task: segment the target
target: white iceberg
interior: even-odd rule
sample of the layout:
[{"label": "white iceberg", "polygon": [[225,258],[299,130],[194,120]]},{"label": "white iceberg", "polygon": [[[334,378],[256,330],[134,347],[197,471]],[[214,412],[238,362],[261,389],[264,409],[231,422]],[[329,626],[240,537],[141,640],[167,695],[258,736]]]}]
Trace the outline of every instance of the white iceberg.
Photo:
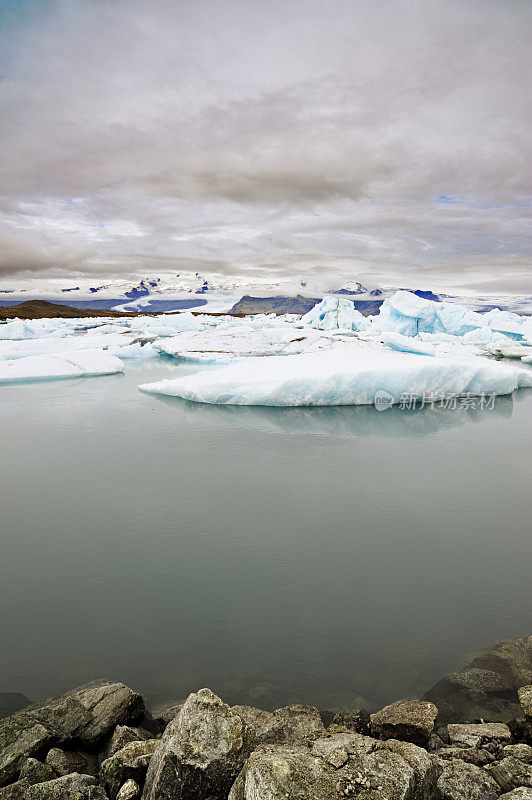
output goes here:
[{"label": "white iceberg", "polygon": [[377,398],[385,398],[388,404],[401,403],[405,396],[444,398],[449,396],[507,394],[522,386],[532,386],[532,372],[524,368],[518,368],[479,357],[433,357],[386,351],[382,348],[344,346],[335,350],[287,357],[255,358],[227,366],[176,379],[168,379],[139,386],[142,391],[178,397],[193,401],[214,404],[272,406],[324,406],[373,404]]},{"label": "white iceberg", "polygon": [[154,342],[154,348],[161,353],[188,360],[195,356],[199,360],[205,360],[205,357],[210,356],[209,360],[217,361],[220,357],[227,361],[227,356],[238,357],[267,356],[299,353],[331,345],[331,339],[316,331],[296,329],[288,325],[264,328],[241,324],[240,326],[225,328],[220,331],[218,327],[202,331],[185,332],[176,336]]},{"label": "white iceberg", "polygon": [[69,352],[64,352],[59,355],[42,355],[30,356],[17,359],[0,361],[0,384],[6,384],[20,382],[114,374],[123,371],[123,362],[115,356],[101,350],[78,350]]},{"label": "white iceberg", "polygon": [[411,337],[403,336],[402,334],[390,332],[384,332],[381,338],[385,346],[393,350],[421,355],[436,356],[436,349],[434,345]]},{"label": "white iceberg", "polygon": [[339,298],[332,296],[325,296],[320,303],[314,306],[311,310],[301,317],[301,324],[316,328],[320,330],[328,331],[337,330],[351,330],[353,331],[364,330],[368,327],[368,321],[360,312],[356,310],[353,302],[344,298]]}]

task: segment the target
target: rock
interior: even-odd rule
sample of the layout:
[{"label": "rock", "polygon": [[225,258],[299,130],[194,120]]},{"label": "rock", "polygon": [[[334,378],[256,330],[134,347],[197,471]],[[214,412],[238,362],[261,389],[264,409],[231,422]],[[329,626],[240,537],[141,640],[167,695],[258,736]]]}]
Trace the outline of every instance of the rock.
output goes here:
[{"label": "rock", "polygon": [[27,779],[21,779],[13,783],[0,789],[0,800],[24,800],[27,789],[33,784]]},{"label": "rock", "polygon": [[491,648],[474,656],[465,667],[459,671],[448,675],[424,695],[438,706],[440,720],[447,722],[466,722],[478,718],[490,721],[499,721],[506,722],[519,715],[520,710],[517,692],[519,688],[532,683],[532,636],[526,636],[500,642]]},{"label": "rock", "polygon": [[224,800],[246,757],[245,740],[248,729],[241,716],[208,689],[202,689],[188,697],[177,717],[169,724],[157,746],[149,767],[143,794],[143,800],[202,800]]},{"label": "rock", "polygon": [[511,756],[504,758],[500,761],[486,767],[486,771],[494,778],[503,791],[507,792],[519,787],[527,787],[532,788],[532,766],[521,761]]},{"label": "rock", "polygon": [[65,776],[29,787],[26,792],[24,800],[108,800],[106,795],[103,789],[97,785],[95,779],[91,776],[73,773],[73,774]]},{"label": "rock", "polygon": [[167,703],[161,704],[153,708],[152,713],[153,717],[159,722],[164,729],[177,715],[183,706],[183,700],[176,703]]},{"label": "rock", "polygon": [[512,745],[508,745],[503,748],[503,757],[511,756],[528,764],[532,764],[532,746],[522,743]]},{"label": "rock", "polygon": [[495,761],[495,756],[486,750],[473,747],[445,747],[437,752],[437,757],[445,760],[454,759],[459,759],[465,762],[473,764],[478,767],[482,767]]},{"label": "rock", "polygon": [[527,733],[532,741],[532,685],[527,685],[519,688],[518,693],[519,701],[524,713],[527,726]]},{"label": "rock", "polygon": [[57,748],[52,748],[48,753],[45,760],[47,764],[55,771],[56,775],[61,776],[73,773],[79,773],[89,775],[96,776],[98,771],[97,762],[97,758],[92,754],[79,751],[67,751]]},{"label": "rock", "polygon": [[469,747],[479,747],[482,743],[493,739],[501,744],[509,744],[512,739],[511,733],[507,725],[503,723],[484,723],[482,724],[448,724],[448,731],[450,740],[453,745]]},{"label": "rock", "polygon": [[323,735],[325,729],[318,709],[312,706],[295,704],[270,712],[263,712],[270,715],[266,717],[257,717],[253,725],[249,717],[242,716],[243,720],[251,730],[248,734],[252,741],[252,748],[262,744],[306,744],[311,742],[319,736]]},{"label": "rock", "polygon": [[31,704],[31,701],[23,694],[16,692],[0,692],[0,719],[11,715]]},{"label": "rock", "polygon": [[0,786],[15,777],[23,760],[29,756],[37,755],[47,747],[68,742],[77,742],[87,746],[93,746],[117,724],[134,721],[143,712],[143,702],[140,696],[123,684],[106,681],[95,681],[65,694],[28,707],[0,721]]},{"label": "rock", "polygon": [[99,776],[100,782],[106,789],[111,800],[115,798],[122,784],[130,778],[142,786],[144,781],[150,760],[160,740],[151,739],[144,741],[137,741],[131,742],[102,763]]},{"label": "rock", "polygon": [[118,793],[115,800],[139,800],[141,796],[141,788],[134,780],[130,779],[123,784]]},{"label": "rock", "polygon": [[480,768],[460,760],[453,760],[444,764],[443,770],[437,782],[436,796],[437,800],[496,800],[500,794],[500,788],[493,778]]},{"label": "rock", "polygon": [[118,725],[114,730],[112,736],[102,754],[101,760],[102,762],[113,755],[120,750],[126,745],[135,741],[145,741],[154,738],[145,729],[128,726]]},{"label": "rock", "polygon": [[425,700],[403,700],[388,705],[375,714],[370,715],[370,723],[372,734],[383,739],[391,738],[408,741],[420,745],[426,745],[433,730],[438,711],[435,705]]},{"label": "rock", "polygon": [[434,732],[429,738],[426,747],[429,752],[434,752],[439,750],[445,746],[445,742]]},{"label": "rock", "polygon": [[19,777],[21,779],[27,779],[32,784],[51,780],[57,777],[57,774],[51,766],[47,764],[32,758],[28,758],[22,765]]},{"label": "rock", "polygon": [[532,800],[532,790],[526,787],[521,787],[506,793],[500,796],[500,800]]},{"label": "rock", "polygon": [[347,712],[336,713],[331,723],[335,726],[339,726],[364,735],[369,734],[370,726],[370,719],[369,715],[366,711],[359,709],[354,709]]},{"label": "rock", "polygon": [[32,785],[53,779],[57,776],[50,767],[32,758],[28,758],[23,764],[20,773],[19,780],[3,788],[0,788],[0,800],[24,800],[28,788]]},{"label": "rock", "polygon": [[379,742],[356,733],[334,735],[316,740],[311,748],[302,746],[263,745],[252,753],[230,791],[229,800],[278,800],[285,797],[301,800],[337,800],[342,797],[355,797],[360,800],[422,800],[431,796],[439,770],[426,751],[410,743],[395,741]]}]

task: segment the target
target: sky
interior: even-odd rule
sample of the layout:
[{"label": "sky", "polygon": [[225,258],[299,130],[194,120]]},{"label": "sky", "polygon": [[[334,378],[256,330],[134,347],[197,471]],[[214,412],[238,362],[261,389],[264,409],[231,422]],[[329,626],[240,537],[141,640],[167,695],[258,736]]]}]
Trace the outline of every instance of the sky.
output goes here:
[{"label": "sky", "polygon": [[330,281],[361,279],[371,284],[463,289],[468,291],[532,293],[531,227],[532,119],[532,1],[526,0],[138,0],[0,0],[0,279],[87,275],[123,276],[185,270],[232,275]]}]

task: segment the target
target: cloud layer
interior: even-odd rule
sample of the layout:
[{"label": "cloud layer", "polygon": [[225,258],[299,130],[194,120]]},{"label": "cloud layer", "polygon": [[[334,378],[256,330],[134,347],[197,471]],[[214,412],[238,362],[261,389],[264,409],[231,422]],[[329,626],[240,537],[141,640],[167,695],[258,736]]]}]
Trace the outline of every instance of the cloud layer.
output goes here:
[{"label": "cloud layer", "polygon": [[532,7],[527,0],[336,0],[292,0],[151,0],[6,0],[0,6],[0,272],[5,275],[30,270],[123,274],[184,268],[201,263],[205,271],[286,277],[365,276],[377,282],[532,291],[530,263],[531,67],[529,42]]}]

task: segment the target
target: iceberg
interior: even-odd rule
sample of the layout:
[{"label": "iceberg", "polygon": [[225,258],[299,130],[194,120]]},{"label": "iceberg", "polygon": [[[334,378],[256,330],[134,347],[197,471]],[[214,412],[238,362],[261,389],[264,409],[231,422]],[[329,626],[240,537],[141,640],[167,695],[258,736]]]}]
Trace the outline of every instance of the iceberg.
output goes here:
[{"label": "iceberg", "polygon": [[0,361],[0,384],[6,384],[20,382],[114,374],[123,371],[123,362],[115,356],[101,350],[77,350],[69,352],[63,352],[59,355],[41,355],[29,356],[13,360]]},{"label": "iceberg", "polygon": [[383,396],[389,405],[401,403],[406,396],[442,398],[449,396],[507,394],[522,386],[532,386],[532,371],[479,357],[434,357],[387,351],[381,348],[344,346],[335,350],[292,356],[257,358],[175,379],[167,379],[139,386],[145,392],[178,397],[197,402],[226,405],[303,406],[370,405]]},{"label": "iceberg", "polygon": [[313,330],[304,331],[289,325],[261,328],[242,324],[221,330],[214,328],[203,331],[192,331],[183,333],[173,337],[154,342],[154,347],[158,352],[177,357],[185,357],[189,361],[193,355],[207,354],[227,357],[232,356],[244,357],[277,355],[298,353],[331,345],[331,339]]},{"label": "iceberg", "polygon": [[456,336],[461,336],[477,328],[487,325],[487,320],[483,320],[482,315],[455,304],[424,299],[408,291],[401,290],[385,300],[378,314],[372,321],[372,328],[376,330],[393,332],[412,337],[420,333],[446,334]]},{"label": "iceberg", "polygon": [[423,355],[432,356],[436,356],[436,348],[432,344],[408,337],[398,333],[388,332],[384,332],[381,338],[385,346],[393,350]]},{"label": "iceberg", "polygon": [[325,296],[320,303],[315,306],[301,318],[300,323],[320,330],[329,331],[341,329],[356,331],[366,329],[368,325],[367,319],[356,309],[353,302],[344,298],[339,298],[331,296]]}]

